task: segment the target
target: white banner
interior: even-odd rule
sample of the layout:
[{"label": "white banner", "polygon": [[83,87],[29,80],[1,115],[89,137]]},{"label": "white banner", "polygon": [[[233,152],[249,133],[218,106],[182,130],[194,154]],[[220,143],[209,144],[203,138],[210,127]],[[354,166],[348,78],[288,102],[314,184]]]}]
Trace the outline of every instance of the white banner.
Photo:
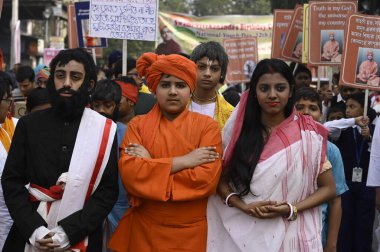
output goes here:
[{"label": "white banner", "polygon": [[158,0],[90,0],[90,35],[94,37],[102,37],[116,39],[140,40],[149,41],[155,41],[157,29],[158,9]]}]

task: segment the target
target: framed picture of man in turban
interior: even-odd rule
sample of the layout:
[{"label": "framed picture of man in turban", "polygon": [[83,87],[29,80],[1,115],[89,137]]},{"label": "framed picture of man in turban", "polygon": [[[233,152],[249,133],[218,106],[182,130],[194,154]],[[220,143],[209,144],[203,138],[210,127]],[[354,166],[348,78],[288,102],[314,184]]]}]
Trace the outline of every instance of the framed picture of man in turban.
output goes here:
[{"label": "framed picture of man in turban", "polygon": [[343,49],[343,39],[344,31],[342,30],[321,30],[321,61],[337,62],[341,62],[342,53]]},{"label": "framed picture of man in turban", "polygon": [[298,59],[301,59],[302,55],[302,34],[303,34],[302,32],[298,32],[297,38],[293,48],[293,51],[292,56]]},{"label": "framed picture of man in turban", "polygon": [[364,83],[370,86],[374,86],[379,87],[380,80],[378,67],[380,62],[380,51],[379,49],[367,48],[359,47],[358,57],[356,69],[356,79],[357,83]]}]

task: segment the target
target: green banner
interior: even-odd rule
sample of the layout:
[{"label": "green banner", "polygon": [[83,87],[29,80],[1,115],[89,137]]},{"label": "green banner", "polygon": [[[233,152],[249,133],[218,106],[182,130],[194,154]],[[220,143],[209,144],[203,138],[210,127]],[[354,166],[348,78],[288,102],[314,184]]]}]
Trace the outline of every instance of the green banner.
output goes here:
[{"label": "green banner", "polygon": [[[258,49],[259,59],[269,58],[271,53],[271,47],[273,20],[273,15],[263,15],[257,16],[251,15],[247,16],[237,15],[213,16],[196,17],[180,13],[173,13],[159,12],[159,26],[161,31],[166,26],[172,33],[173,39],[179,44],[183,51],[189,54],[199,43],[213,40],[223,44],[223,39],[245,38],[254,37],[258,37]],[[162,39],[159,35],[158,42],[161,43]]]}]

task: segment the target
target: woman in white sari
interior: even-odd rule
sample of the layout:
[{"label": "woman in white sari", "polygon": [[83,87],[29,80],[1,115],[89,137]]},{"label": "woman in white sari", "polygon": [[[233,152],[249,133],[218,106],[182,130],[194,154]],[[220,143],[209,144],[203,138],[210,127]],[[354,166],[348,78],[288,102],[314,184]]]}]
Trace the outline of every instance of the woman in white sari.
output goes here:
[{"label": "woman in white sari", "polygon": [[325,159],[327,130],[311,118],[294,112],[292,95],[294,87],[294,80],[290,69],[283,61],[275,59],[267,59],[259,62],[251,79],[249,90],[242,95],[240,104],[235,110],[223,130],[223,145],[225,152],[222,175],[218,188],[218,194],[209,199],[207,212],[208,224],[208,238],[207,251],[213,252],[256,251],[272,252],[277,251],[322,251],[321,232],[322,225],[320,204],[335,196],[335,187],[330,164]]}]

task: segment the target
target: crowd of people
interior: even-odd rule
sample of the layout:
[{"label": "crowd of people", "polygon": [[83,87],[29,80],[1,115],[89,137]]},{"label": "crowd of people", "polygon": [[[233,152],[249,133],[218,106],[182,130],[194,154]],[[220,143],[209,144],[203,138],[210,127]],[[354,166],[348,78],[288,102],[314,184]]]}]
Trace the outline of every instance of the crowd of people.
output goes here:
[{"label": "crowd of people", "polygon": [[[364,251],[371,251],[376,208],[380,208],[380,163],[380,127],[377,118],[380,112],[373,109],[379,96],[376,92],[371,93],[368,112],[364,116],[365,98],[363,91],[338,84],[337,77],[332,84],[322,82],[318,90],[312,87],[312,74],[306,66],[299,64],[291,66],[279,59],[265,59],[258,62],[244,93],[238,86],[230,85],[222,95],[218,90],[225,82],[229,57],[219,43],[211,41],[200,44],[188,55],[182,53],[167,54],[145,53],[136,59],[127,56],[127,76],[122,76],[122,54],[115,50],[109,56],[108,72],[97,68],[90,54],[80,49],[61,50],[49,65],[36,68],[21,65],[11,72],[0,72],[0,177],[0,250],[7,252],[22,251],[229,251]],[[25,102],[25,114],[15,118],[15,104]]]}]

